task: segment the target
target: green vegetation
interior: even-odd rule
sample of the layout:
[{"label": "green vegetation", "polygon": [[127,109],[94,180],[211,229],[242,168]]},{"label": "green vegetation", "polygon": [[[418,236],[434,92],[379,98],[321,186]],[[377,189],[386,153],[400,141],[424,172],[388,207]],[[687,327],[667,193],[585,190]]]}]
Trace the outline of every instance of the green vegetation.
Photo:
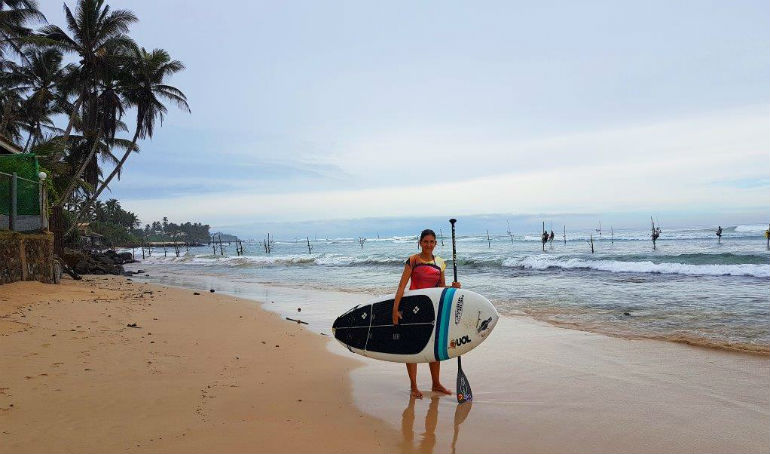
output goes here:
[{"label": "green vegetation", "polygon": [[205,243],[210,240],[209,225],[188,222],[181,224],[169,223],[165,216],[162,221],[155,221],[142,227],[138,218],[134,213],[124,210],[116,199],[111,199],[106,202],[96,201],[93,208],[93,218],[88,225],[81,224],[82,228],[103,236],[107,243],[116,246],[139,246],[142,242],[177,241],[191,243]]},{"label": "green vegetation", "polygon": [[[184,111],[191,112],[183,91],[168,84],[168,79],[185,67],[162,49],[146,50],[129,37],[130,26],[139,20],[130,10],[113,10],[102,0],[76,0],[74,12],[65,2],[66,27],[47,23],[35,0],[0,0],[0,132],[26,153],[34,154],[49,177],[46,181],[51,212],[63,211],[63,221],[67,226],[66,241],[75,242],[78,222],[89,222],[94,230],[125,244],[140,235],[136,218],[132,221],[105,216],[105,207],[114,200],[103,204],[96,199],[121,172],[129,156],[138,149],[139,140],[153,137],[157,121],[162,122],[167,111],[165,103],[172,103]],[[152,230],[150,235],[190,235],[195,238],[208,237],[207,226],[186,223],[169,232]]]}]

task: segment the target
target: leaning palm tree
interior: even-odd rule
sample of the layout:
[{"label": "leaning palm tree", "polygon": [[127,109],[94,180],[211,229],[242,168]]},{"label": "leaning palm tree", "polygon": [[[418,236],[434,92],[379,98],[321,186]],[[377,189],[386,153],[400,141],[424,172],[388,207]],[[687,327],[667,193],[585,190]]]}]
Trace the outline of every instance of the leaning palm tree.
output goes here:
[{"label": "leaning palm tree", "polygon": [[39,22],[45,22],[45,17],[38,9],[37,0],[0,0],[0,57],[4,56],[4,52],[8,47],[21,56],[24,43],[24,38],[31,34],[31,30],[26,26],[28,22],[36,21]]},{"label": "leaning palm tree", "polygon": [[136,107],[136,118],[135,133],[130,146],[108,178],[102,183],[98,191],[93,195],[94,200],[103,191],[114,177],[120,174],[122,167],[135,147],[139,138],[152,137],[157,119],[162,123],[167,110],[162,100],[173,102],[181,109],[191,112],[187,99],[183,92],[176,88],[164,83],[167,78],[184,69],[184,65],[178,60],[172,60],[167,52],[161,49],[155,49],[149,53],[143,48],[134,47],[132,58],[127,61],[128,67],[123,93],[128,106]]},{"label": "leaning palm tree", "polygon": [[136,150],[136,144],[139,138],[152,137],[157,119],[162,123],[167,110],[162,101],[169,101],[175,103],[179,108],[191,112],[186,97],[182,91],[165,83],[165,79],[185,68],[181,61],[173,60],[165,50],[158,49],[148,52],[143,48],[133,47],[132,52],[132,58],[127,61],[127,70],[122,74],[127,77],[124,81],[123,92],[127,105],[135,107],[137,112],[135,131],[131,144],[109,176],[101,183],[96,191],[85,204],[78,218],[82,217],[82,213],[88,210],[91,203],[97,199],[115,176],[119,176],[122,168],[132,151]]},{"label": "leaning palm tree", "polygon": [[[64,10],[69,34],[56,25],[44,26],[40,31],[49,44],[67,53],[73,53],[81,57],[76,69],[78,83],[74,90],[76,98],[67,127],[61,140],[66,148],[73,127],[77,121],[82,123],[81,129],[85,135],[93,135],[93,144],[98,143],[101,135],[109,131],[110,127],[105,120],[114,115],[114,104],[104,105],[99,98],[105,77],[115,73],[110,68],[116,64],[116,59],[120,59],[122,50],[133,45],[133,41],[127,36],[130,24],[138,20],[132,12],[125,10],[110,11],[110,7],[104,4],[104,0],[79,0],[75,15],[65,3]],[[71,186],[65,190],[56,205],[61,206],[75,189]],[[86,169],[81,166],[73,176],[73,181],[77,181]]]}]

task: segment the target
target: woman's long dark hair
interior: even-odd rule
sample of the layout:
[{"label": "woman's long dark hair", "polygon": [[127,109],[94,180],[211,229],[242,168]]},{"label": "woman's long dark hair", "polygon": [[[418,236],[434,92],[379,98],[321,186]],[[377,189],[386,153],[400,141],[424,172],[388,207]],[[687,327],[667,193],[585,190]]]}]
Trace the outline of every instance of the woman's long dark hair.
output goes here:
[{"label": "woman's long dark hair", "polygon": [[423,238],[429,235],[431,235],[435,238],[437,238],[437,237],[434,231],[430,229],[426,229],[421,232],[421,234],[419,240],[421,242]]}]

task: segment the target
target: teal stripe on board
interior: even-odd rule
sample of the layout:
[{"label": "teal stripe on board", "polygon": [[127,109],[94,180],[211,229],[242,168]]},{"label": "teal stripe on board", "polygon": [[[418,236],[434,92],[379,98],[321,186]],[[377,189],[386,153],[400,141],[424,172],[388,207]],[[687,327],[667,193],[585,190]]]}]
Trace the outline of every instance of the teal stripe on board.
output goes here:
[{"label": "teal stripe on board", "polygon": [[439,360],[445,360],[449,358],[448,353],[448,338],[449,324],[453,299],[455,292],[455,288],[449,288],[443,293],[443,297],[440,305],[441,309],[438,320],[440,328],[438,341]]},{"label": "teal stripe on board", "polygon": [[441,356],[439,347],[441,338],[441,334],[440,330],[442,317],[441,316],[444,303],[444,297],[448,289],[444,289],[441,294],[439,300],[438,309],[436,315],[435,329],[434,340],[434,357],[435,361],[440,361]]}]

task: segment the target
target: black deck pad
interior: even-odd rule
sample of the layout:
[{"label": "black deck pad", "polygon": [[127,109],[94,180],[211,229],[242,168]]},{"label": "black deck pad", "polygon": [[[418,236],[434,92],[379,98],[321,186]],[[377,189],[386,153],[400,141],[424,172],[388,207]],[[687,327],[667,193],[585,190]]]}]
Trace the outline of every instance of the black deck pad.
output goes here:
[{"label": "black deck pad", "polygon": [[430,297],[423,295],[415,295],[402,298],[399,308],[402,317],[398,325],[392,325],[392,317],[393,299],[386,300],[350,310],[338,318],[333,325],[335,336],[339,341],[353,348],[362,349],[374,352],[398,354],[416,354],[423,350],[431,336],[434,327],[435,311]]}]

